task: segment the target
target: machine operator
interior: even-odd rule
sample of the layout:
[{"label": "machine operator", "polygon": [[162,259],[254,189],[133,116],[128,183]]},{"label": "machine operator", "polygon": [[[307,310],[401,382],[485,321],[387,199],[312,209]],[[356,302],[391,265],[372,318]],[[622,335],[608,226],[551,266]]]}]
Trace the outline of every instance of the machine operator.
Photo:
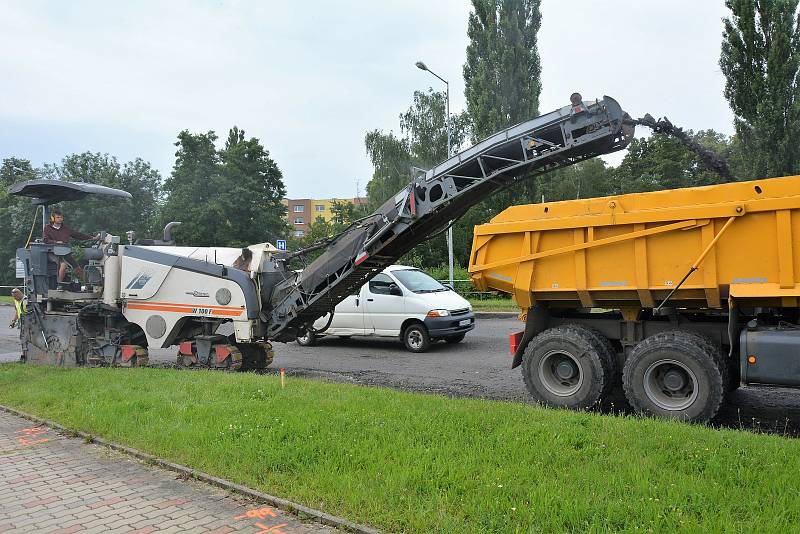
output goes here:
[{"label": "machine operator", "polygon": [[[70,245],[72,239],[83,240],[98,240],[100,235],[91,236],[70,228],[64,224],[64,215],[58,208],[54,208],[51,212],[50,223],[44,228],[43,239],[46,244]],[[71,253],[63,256],[59,256],[51,252],[47,256],[51,262],[58,265],[58,284],[64,283],[66,277],[67,265],[71,266],[76,276],[81,277],[82,273],[81,268],[73,257]]]}]

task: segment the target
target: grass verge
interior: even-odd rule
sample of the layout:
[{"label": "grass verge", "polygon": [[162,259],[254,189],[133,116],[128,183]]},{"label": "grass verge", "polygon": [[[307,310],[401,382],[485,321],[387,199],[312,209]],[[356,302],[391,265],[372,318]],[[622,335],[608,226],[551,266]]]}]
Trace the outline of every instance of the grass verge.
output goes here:
[{"label": "grass verge", "polygon": [[549,410],[519,404],[439,397],[289,378],[286,390],[274,376],[146,369],[61,369],[9,364],[0,366],[0,403],[277,495],[392,532],[481,532],[734,531],[795,532],[800,524],[800,440],[652,420]]},{"label": "grass verge", "polygon": [[469,301],[472,306],[474,311],[497,312],[514,312],[519,313],[520,309],[511,299],[501,298],[489,298],[487,299],[469,299]]},{"label": "grass verge", "polygon": [[0,295],[0,304],[4,304],[13,305],[13,297],[9,296],[4,296]]}]

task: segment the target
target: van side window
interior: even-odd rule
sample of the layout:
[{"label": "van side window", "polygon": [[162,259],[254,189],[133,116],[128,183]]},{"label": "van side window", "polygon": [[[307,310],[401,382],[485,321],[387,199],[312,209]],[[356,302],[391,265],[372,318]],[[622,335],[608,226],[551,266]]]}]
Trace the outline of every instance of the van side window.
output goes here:
[{"label": "van side window", "polygon": [[374,294],[381,294],[390,295],[390,285],[397,283],[387,275],[382,273],[372,279],[369,283],[369,291]]}]

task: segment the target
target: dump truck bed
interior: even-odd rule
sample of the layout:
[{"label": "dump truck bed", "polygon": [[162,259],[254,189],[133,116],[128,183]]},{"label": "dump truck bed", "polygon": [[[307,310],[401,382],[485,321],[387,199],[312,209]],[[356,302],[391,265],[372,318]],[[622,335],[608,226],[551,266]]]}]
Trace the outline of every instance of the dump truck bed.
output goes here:
[{"label": "dump truck bed", "polygon": [[567,307],[624,309],[657,307],[693,268],[697,267],[670,298],[670,306],[694,309],[725,309],[729,295],[758,306],[797,306],[800,292],[800,176],[728,184],[569,201],[512,206],[488,222],[475,228],[469,268],[473,282],[481,291],[494,290],[512,294],[522,309],[543,302],[552,307]]}]

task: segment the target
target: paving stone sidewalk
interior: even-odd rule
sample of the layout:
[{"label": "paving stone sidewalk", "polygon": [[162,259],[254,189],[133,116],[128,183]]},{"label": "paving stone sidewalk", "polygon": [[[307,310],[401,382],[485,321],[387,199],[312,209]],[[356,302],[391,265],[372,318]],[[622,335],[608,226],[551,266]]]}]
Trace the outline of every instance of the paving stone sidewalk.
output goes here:
[{"label": "paving stone sidewalk", "polygon": [[333,534],[341,531],[314,522],[300,521],[297,517],[274,508],[238,497],[218,488],[198,482],[178,479],[175,473],[145,465],[124,455],[79,439],[66,437],[22,418],[0,411],[0,532],[83,533],[127,533],[148,534],[152,532],[211,533],[247,532],[265,534]]}]

